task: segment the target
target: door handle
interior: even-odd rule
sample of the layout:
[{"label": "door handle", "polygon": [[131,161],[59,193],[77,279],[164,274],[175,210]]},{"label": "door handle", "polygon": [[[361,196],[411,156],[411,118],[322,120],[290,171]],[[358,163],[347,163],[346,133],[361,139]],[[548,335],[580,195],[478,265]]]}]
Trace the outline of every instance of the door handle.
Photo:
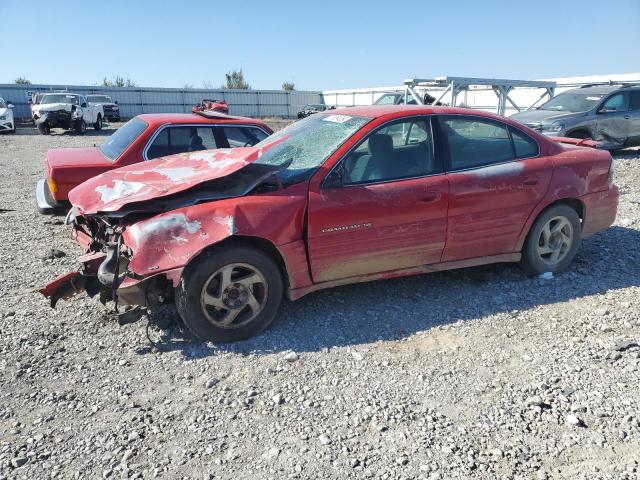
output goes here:
[{"label": "door handle", "polygon": [[625,115],[624,117],[625,119],[629,119],[632,117],[629,115]]},{"label": "door handle", "polygon": [[439,200],[441,196],[439,192],[437,192],[427,191],[424,195],[419,198],[419,201],[425,203],[435,202],[435,201]]},{"label": "door handle", "polygon": [[524,185],[531,186],[537,185],[539,180],[538,179],[537,177],[530,177],[526,179],[523,182]]}]

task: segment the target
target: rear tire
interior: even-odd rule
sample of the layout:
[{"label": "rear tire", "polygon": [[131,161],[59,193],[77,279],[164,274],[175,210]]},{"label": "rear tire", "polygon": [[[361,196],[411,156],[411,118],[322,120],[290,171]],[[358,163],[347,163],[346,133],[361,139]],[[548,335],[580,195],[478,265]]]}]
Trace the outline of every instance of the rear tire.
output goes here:
[{"label": "rear tire", "polygon": [[249,247],[237,245],[217,248],[199,257],[185,268],[181,283],[175,290],[176,305],[179,314],[187,327],[200,339],[217,342],[233,342],[253,337],[265,329],[274,321],[282,300],[283,292],[283,281],[281,272],[274,260],[262,251]]},{"label": "rear tire", "polygon": [[93,126],[96,131],[98,131],[102,130],[103,124],[103,123],[101,115],[98,115],[97,119]]},{"label": "rear tire", "polygon": [[557,205],[542,212],[536,220],[530,230],[524,245],[522,253],[521,266],[528,274],[537,275],[547,272],[560,272],[569,267],[578,251],[581,240],[581,226],[580,219],[576,211],[567,205]]},{"label": "rear tire", "polygon": [[591,139],[592,137],[588,131],[584,130],[576,130],[576,131],[568,133],[566,136],[569,138],[584,139]]}]

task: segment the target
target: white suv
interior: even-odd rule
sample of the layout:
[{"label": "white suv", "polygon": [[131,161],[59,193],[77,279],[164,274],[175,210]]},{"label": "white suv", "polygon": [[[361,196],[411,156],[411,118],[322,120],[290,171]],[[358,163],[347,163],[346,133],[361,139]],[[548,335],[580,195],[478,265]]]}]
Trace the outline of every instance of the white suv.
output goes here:
[{"label": "white suv", "polygon": [[101,105],[92,105],[88,103],[86,97],[78,94],[68,93],[47,93],[42,96],[39,103],[32,107],[33,119],[40,132],[45,135],[49,134],[51,129],[57,127],[67,129],[73,129],[79,133],[84,133],[86,129],[87,124],[91,124],[97,130],[101,130],[103,125],[104,113],[103,109]]}]

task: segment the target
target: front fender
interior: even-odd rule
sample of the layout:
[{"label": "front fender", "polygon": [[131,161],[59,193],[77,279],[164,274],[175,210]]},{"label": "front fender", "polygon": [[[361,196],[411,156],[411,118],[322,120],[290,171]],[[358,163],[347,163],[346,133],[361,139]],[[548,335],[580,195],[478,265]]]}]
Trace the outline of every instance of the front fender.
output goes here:
[{"label": "front fender", "polygon": [[179,209],[152,217],[138,222],[128,227],[123,234],[124,244],[132,250],[128,270],[142,278],[165,271],[178,269],[183,267],[204,250],[233,236],[254,237],[269,241],[276,247],[298,241],[302,238],[306,195],[288,194],[281,193],[276,195],[257,195],[200,204]]}]

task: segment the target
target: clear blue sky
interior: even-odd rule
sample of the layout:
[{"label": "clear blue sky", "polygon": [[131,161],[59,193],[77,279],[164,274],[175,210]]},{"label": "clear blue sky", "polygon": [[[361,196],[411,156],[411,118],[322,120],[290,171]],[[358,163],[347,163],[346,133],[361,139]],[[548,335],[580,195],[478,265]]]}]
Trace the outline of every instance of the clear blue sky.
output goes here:
[{"label": "clear blue sky", "polygon": [[204,80],[222,85],[225,72],[241,67],[252,88],[278,89],[285,80],[295,82],[297,89],[327,89],[395,85],[407,77],[449,75],[528,79],[593,74],[640,72],[640,0],[519,1],[491,0],[426,1],[422,2],[324,0],[319,2],[259,0],[209,1],[114,0],[106,1],[20,1],[0,0],[0,17],[3,45],[0,63],[0,83],[10,83],[20,75],[36,83],[67,84],[98,84],[104,76],[122,75],[142,86],[181,87],[187,83],[202,88]]}]

